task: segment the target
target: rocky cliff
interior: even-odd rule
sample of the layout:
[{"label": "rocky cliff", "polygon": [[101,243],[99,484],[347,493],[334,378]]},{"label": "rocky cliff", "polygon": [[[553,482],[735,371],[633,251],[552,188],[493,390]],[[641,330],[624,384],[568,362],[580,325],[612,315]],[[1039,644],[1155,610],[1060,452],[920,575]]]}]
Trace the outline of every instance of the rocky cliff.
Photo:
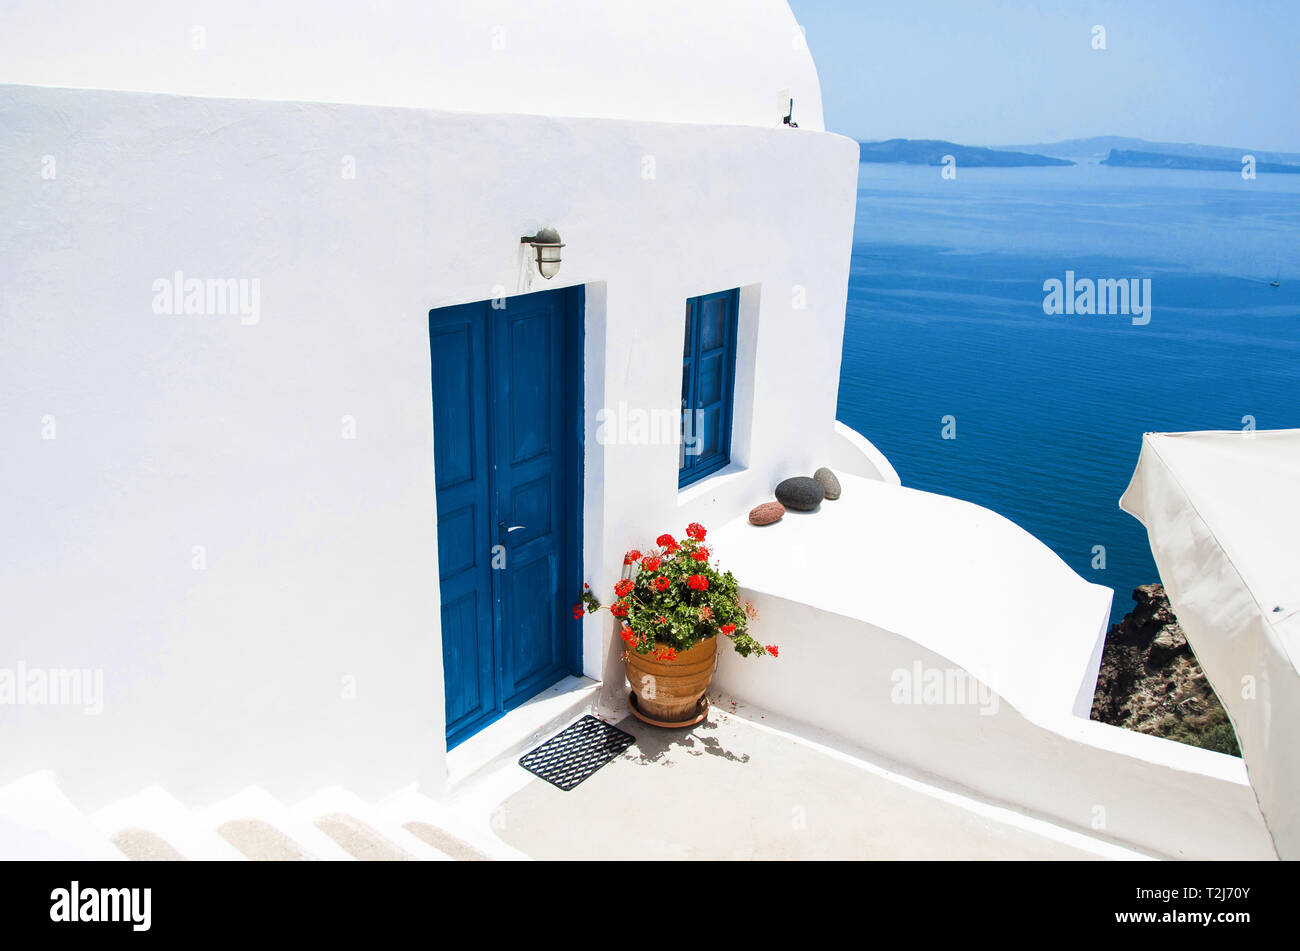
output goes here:
[{"label": "rocky cliff", "polygon": [[1210,686],[1179,625],[1161,584],[1139,586],[1133,593],[1134,609],[1107,633],[1090,718],[1118,726],[1233,755],[1240,755],[1235,734],[1221,703]]}]

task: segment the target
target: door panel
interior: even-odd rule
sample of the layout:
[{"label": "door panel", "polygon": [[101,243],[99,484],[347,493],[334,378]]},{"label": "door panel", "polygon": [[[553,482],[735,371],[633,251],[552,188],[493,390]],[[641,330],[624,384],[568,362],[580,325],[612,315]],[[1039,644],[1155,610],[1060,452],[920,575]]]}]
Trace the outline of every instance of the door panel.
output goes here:
[{"label": "door panel", "polygon": [[555,326],[557,316],[550,307],[541,307],[525,313],[511,312],[506,315],[505,349],[498,356],[498,366],[506,371],[496,376],[502,387],[501,396],[510,406],[506,449],[512,465],[526,461],[551,450],[551,424],[555,415],[553,404],[562,394],[553,392],[552,388],[557,381],[552,378],[551,359],[554,339],[562,334],[562,327]]},{"label": "door panel", "polygon": [[492,595],[491,552],[481,541],[491,530],[490,480],[488,464],[486,326],[473,306],[444,310],[430,329],[433,390],[438,519],[439,573],[448,738],[491,716],[498,705]]},{"label": "door panel", "polygon": [[559,595],[559,562],[564,546],[563,518],[565,477],[564,440],[565,369],[563,301],[558,293],[519,297],[497,315],[492,382],[499,405],[509,406],[508,425],[494,428],[494,475],[499,518],[507,531],[507,569],[500,573],[505,609],[502,684],[505,709],[517,705],[565,674],[564,616]]},{"label": "door panel", "polygon": [[516,556],[507,575],[507,627],[506,708],[517,705],[562,676],[562,645],[552,636],[555,626],[552,622],[558,607],[556,553],[536,546],[528,546],[528,550]]},{"label": "door panel", "polygon": [[[580,430],[581,356],[571,345],[575,335],[565,290],[510,298],[502,310],[483,302],[430,312],[440,568],[448,744],[449,748],[568,674],[576,623],[567,609],[580,576],[575,507],[581,500],[571,483],[580,478]],[[504,546],[494,559],[493,546]]]},{"label": "door panel", "polygon": [[491,678],[481,679],[476,673],[486,668],[489,673],[492,666],[489,658],[480,657],[480,648],[491,646],[490,629],[484,629],[481,623],[478,600],[479,592],[471,590],[453,601],[443,603],[441,613],[444,649],[444,666],[448,683],[457,685],[459,689],[447,693],[446,712],[449,725],[458,726],[484,714],[493,707]]},{"label": "door panel", "polygon": [[484,378],[482,328],[476,325],[469,313],[448,315],[436,330],[431,330],[431,354],[433,379],[435,423],[439,435],[435,443],[435,460],[438,491],[444,491],[483,475],[483,459],[480,450],[485,447],[479,409],[485,392],[483,385]]}]

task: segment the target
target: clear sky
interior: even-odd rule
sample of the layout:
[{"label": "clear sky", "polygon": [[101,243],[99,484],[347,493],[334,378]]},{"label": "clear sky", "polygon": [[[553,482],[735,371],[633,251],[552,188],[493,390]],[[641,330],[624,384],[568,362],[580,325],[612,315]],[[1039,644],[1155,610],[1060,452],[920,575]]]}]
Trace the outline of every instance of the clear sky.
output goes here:
[{"label": "clear sky", "polygon": [[[860,139],[937,138],[978,145],[1025,144],[1104,134],[1300,153],[1300,0],[1041,0],[789,0],[819,69],[827,128]],[[1093,27],[1105,26],[1106,50],[1093,50]]]}]

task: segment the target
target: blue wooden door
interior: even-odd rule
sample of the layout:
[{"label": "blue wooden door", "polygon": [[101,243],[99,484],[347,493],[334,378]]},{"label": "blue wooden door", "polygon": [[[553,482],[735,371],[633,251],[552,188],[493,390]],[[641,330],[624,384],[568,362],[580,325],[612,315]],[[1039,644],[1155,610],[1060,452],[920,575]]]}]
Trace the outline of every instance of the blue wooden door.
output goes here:
[{"label": "blue wooden door", "polygon": [[581,577],[578,543],[580,528],[581,363],[577,292],[560,290],[507,299],[500,309],[485,301],[430,312],[443,650],[448,748],[576,669],[577,624],[570,611]]}]

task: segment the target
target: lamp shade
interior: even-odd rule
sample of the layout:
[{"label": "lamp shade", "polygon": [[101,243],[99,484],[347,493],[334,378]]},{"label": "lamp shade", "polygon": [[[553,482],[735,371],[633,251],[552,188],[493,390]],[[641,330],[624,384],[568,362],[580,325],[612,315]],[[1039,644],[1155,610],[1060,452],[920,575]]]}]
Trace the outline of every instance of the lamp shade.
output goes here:
[{"label": "lamp shade", "polygon": [[522,238],[520,242],[529,243],[534,247],[538,269],[543,278],[550,279],[558,273],[561,261],[561,249],[564,245],[555,229],[547,227],[542,229],[532,236]]}]

